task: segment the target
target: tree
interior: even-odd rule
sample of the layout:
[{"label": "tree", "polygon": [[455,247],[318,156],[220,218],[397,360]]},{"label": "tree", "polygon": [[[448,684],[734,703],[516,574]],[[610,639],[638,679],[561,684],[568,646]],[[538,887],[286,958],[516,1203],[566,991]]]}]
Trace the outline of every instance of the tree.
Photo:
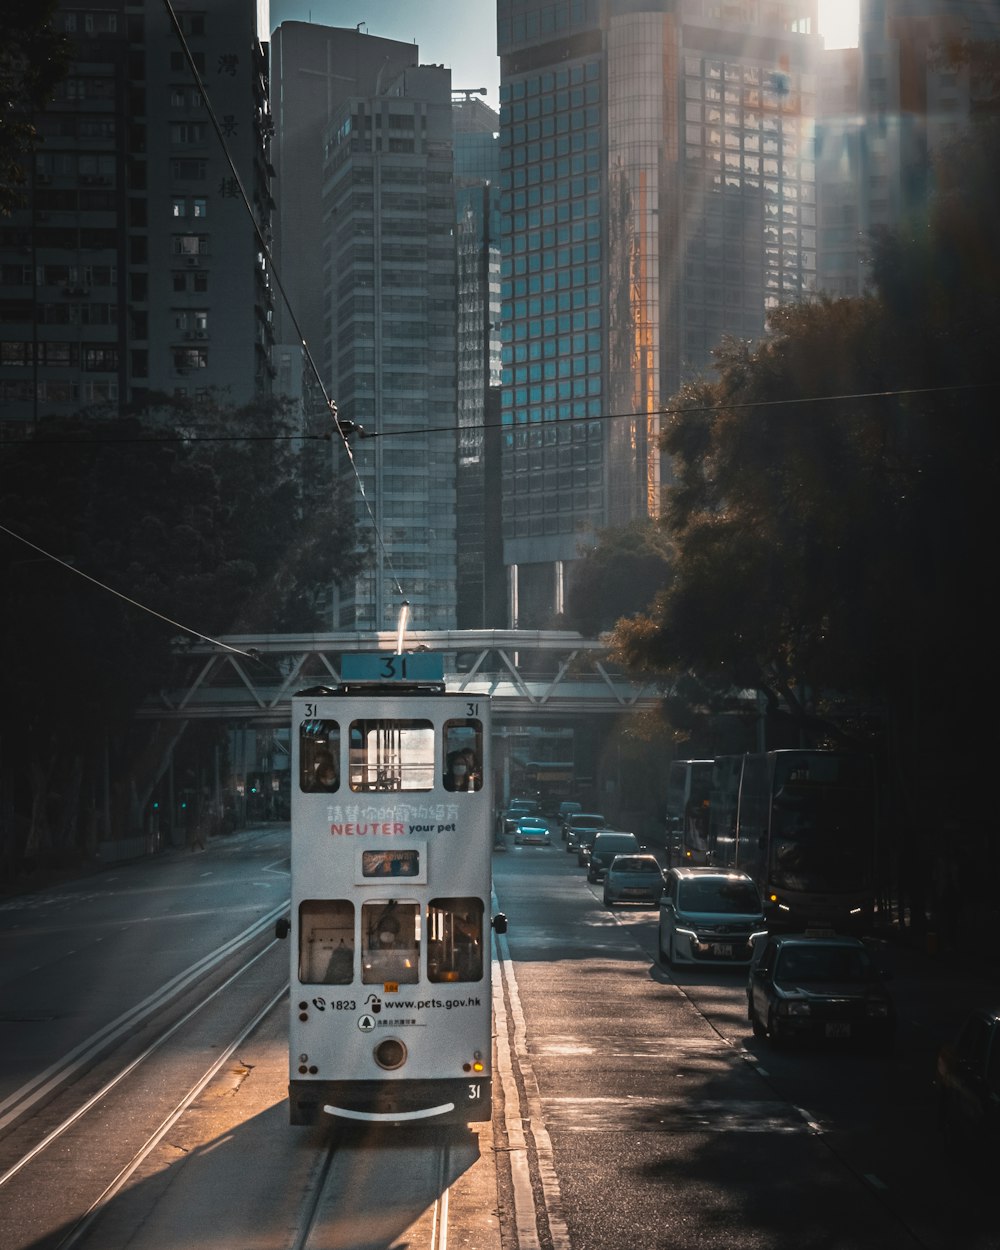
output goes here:
[{"label": "tree", "polygon": [[56,86],[65,76],[69,63],[69,46],[64,36],[55,31],[52,20],[59,7],[56,0],[9,0],[4,9],[3,41],[0,45],[0,215],[8,215],[24,204],[23,188],[27,181],[26,164],[33,154],[38,138],[33,118],[49,101]]},{"label": "tree", "polygon": [[575,563],[567,594],[566,616],[569,626],[588,636],[595,636],[611,628],[620,617],[629,617],[648,608],[657,592],[669,582],[672,547],[663,527],[657,521],[636,521],[625,527],[602,531],[594,547]]},{"label": "tree", "polygon": [[[836,701],[878,711],[886,725],[891,803],[912,882],[925,878],[930,855],[948,824],[964,820],[979,836],[986,812],[975,808],[970,752],[993,740],[991,700],[997,665],[991,605],[997,597],[996,565],[982,545],[992,528],[993,493],[1000,468],[1000,440],[993,410],[997,386],[995,345],[1000,335],[1000,266],[994,241],[1000,196],[1000,131],[989,121],[941,159],[936,168],[937,188],[926,225],[874,241],[874,296],[789,307],[772,316],[769,337],[756,347],[727,341],[716,352],[717,380],[692,383],[675,399],[663,441],[678,474],[664,520],[676,550],[672,579],[648,614],[616,626],[616,653],[631,667],[676,675],[690,670],[718,685],[756,686],[807,740],[844,736],[845,724],[832,715]],[[926,784],[931,775],[950,779],[931,793]]]},{"label": "tree", "polygon": [[8,595],[0,629],[9,668],[5,676],[4,792],[1,854],[9,873],[19,861],[79,853],[98,819],[108,820],[105,769],[123,798],[116,811],[121,833],[131,832],[130,799],[140,808],[161,763],[132,720],[140,702],[158,689],[183,681],[188,662],[176,644],[186,629],[210,636],[237,631],[270,632],[319,629],[317,586],[354,574],[364,556],[357,544],[350,502],[332,485],[321,502],[305,491],[299,459],[321,456],[329,468],[330,445],[320,441],[294,442],[283,405],[270,400],[235,412],[207,406],[194,413],[183,406],[125,418],[47,420],[23,441],[7,441],[0,456],[0,525],[34,546],[0,532],[0,571]]}]

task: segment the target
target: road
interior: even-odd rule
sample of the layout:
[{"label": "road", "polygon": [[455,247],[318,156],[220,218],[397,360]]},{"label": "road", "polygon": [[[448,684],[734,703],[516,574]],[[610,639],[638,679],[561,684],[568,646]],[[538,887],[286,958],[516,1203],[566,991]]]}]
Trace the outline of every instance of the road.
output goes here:
[{"label": "road", "polygon": [[497,1098],[494,1122],[454,1131],[293,1129],[287,1124],[287,944],[273,940],[273,920],[287,904],[288,826],[271,826],[211,842],[207,851],[129,865],[0,906],[0,1245],[6,1250],[195,1250],[354,1250],[465,1246],[472,1250],[781,1249],[980,1250],[998,1246],[989,1191],[944,1153],[936,1128],[933,1058],[938,1041],[951,1035],[968,1003],[993,994],[988,979],[901,949],[883,950],[902,1023],[894,1057],[808,1051],[773,1052],[749,1033],[741,974],[663,969],[658,963],[655,910],[608,910],[563,846],[514,848],[495,856],[495,894],[511,925],[496,947]]}]

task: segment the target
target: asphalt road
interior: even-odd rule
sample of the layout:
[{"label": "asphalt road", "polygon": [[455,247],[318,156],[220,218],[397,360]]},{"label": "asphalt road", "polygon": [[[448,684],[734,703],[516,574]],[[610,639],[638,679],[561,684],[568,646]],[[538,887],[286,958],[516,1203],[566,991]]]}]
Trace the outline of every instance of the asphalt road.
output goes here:
[{"label": "asphalt road", "polygon": [[[0,1244],[6,1250],[57,1250],[143,1140],[152,1146],[73,1244],[81,1250],[286,1250],[418,1250],[438,1244],[445,1225],[452,1245],[475,1250],[957,1250],[998,1248],[990,1180],[946,1152],[935,1122],[934,1053],[954,1033],[968,1005],[995,993],[987,973],[902,948],[883,949],[900,1018],[899,1046],[892,1058],[830,1051],[773,1051],[748,1028],[743,973],[661,968],[654,909],[608,909],[564,846],[514,848],[494,857],[495,893],[510,930],[496,948],[497,1096],[494,1122],[451,1135],[383,1131],[337,1139],[331,1128],[293,1129],[287,1124],[287,1002],[269,1009],[287,976],[287,947],[263,935],[234,960],[208,966],[236,936],[268,920],[287,898],[287,825],[210,843],[207,852],[130,865],[0,906],[0,1108],[82,1043],[118,1020],[127,1026],[78,1076],[0,1128],[0,1177],[126,1059],[137,1056],[163,1020],[156,995],[189,968],[199,972],[170,1006],[171,1021],[198,1004],[198,1013],[105,1100],[0,1187]],[[234,1051],[227,1050],[239,1020],[262,1014]],[[302,1213],[309,1208],[314,1228],[306,1240]]]}]

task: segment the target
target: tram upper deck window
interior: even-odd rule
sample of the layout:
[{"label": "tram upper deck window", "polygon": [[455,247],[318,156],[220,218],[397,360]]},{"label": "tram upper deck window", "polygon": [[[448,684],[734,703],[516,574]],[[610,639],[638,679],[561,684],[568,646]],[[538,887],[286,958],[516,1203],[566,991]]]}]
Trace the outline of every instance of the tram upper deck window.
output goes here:
[{"label": "tram upper deck window", "polygon": [[478,719],[465,718],[446,721],[444,727],[444,757],[445,765],[444,786],[448,791],[479,791],[483,784],[483,743],[482,724]]},{"label": "tram upper deck window", "polygon": [[428,720],[393,720],[378,718],[353,721],[350,728],[350,790],[357,792],[425,791],[434,789],[434,754],[435,742],[433,726]]},{"label": "tram upper deck window", "polygon": [[337,722],[326,720],[303,721],[300,727],[299,759],[300,787],[303,792],[332,793],[339,789],[339,768],[340,732]]}]

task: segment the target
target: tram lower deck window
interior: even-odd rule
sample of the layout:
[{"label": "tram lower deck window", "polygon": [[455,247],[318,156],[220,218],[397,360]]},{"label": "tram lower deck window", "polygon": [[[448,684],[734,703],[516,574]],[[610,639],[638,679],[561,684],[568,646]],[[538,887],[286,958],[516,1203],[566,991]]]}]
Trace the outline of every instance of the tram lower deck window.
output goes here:
[{"label": "tram lower deck window", "polygon": [[483,956],[484,944],[483,927],[484,905],[481,899],[469,897],[432,899],[428,908],[428,978],[432,983],[478,981],[483,978]]},{"label": "tram lower deck window", "polygon": [[299,909],[299,980],[304,984],[350,984],[354,979],[354,904],[348,900],[308,900],[301,903]]},{"label": "tram lower deck window", "polygon": [[379,984],[391,982],[412,984],[418,982],[421,937],[420,908],[419,903],[384,900],[364,903],[362,907],[362,984]]}]

